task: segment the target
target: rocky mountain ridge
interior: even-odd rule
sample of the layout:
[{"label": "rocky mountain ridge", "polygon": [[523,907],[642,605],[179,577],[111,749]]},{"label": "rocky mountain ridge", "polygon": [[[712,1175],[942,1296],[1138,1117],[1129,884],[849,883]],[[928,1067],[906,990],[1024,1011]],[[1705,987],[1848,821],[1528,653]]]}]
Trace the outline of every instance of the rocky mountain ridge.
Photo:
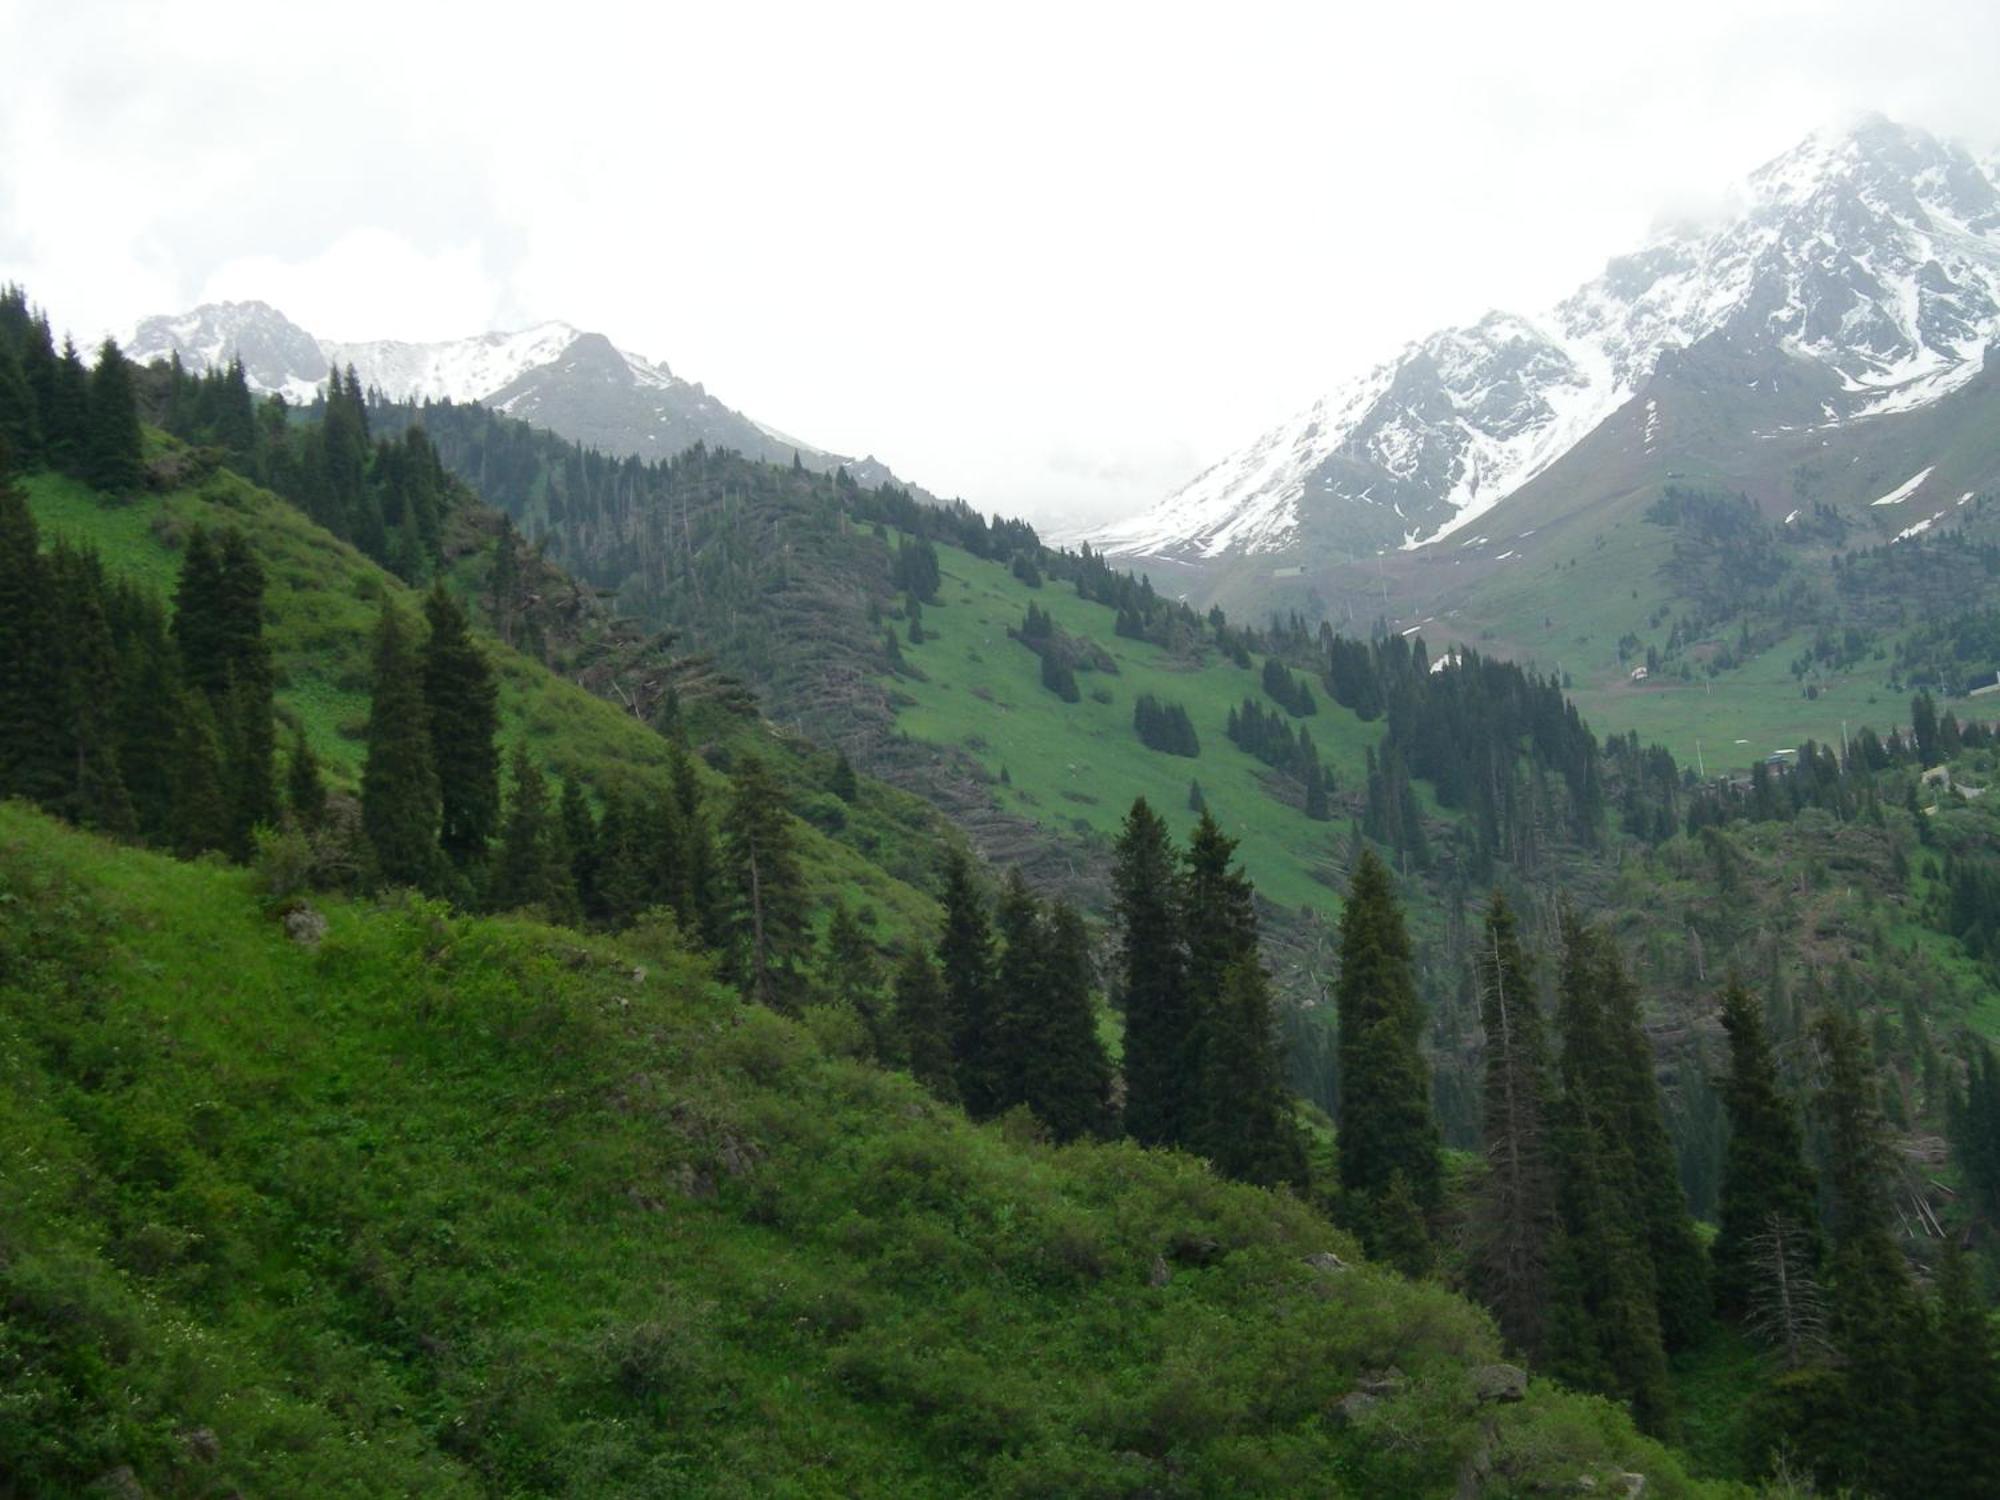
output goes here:
[{"label": "rocky mountain ridge", "polygon": [[396,401],[478,402],[618,456],[667,458],[699,442],[771,461],[789,462],[795,453],[806,466],[825,472],[844,465],[864,485],[896,480],[886,465],[870,456],[858,459],[803,443],[730,407],[662,363],[619,348],[607,337],[560,321],[432,343],[385,340],[349,343],[318,339],[266,302],[208,303],[182,314],[148,317],[120,343],[130,356],[143,363],[177,354],[190,368],[216,368],[239,356],[253,390],[299,402],[311,402],[332,369],[353,366],[363,386]]}]

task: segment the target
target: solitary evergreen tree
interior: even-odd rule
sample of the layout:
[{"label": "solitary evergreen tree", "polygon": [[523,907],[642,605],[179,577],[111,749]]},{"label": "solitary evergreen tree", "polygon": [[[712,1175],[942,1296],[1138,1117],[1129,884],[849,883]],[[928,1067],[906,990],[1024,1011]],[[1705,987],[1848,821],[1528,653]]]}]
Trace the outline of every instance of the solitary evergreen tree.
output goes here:
[{"label": "solitary evergreen tree", "polygon": [[1350,886],[1340,928],[1340,972],[1336,988],[1341,1089],[1338,1140],[1341,1187],[1350,1197],[1349,1210],[1365,1233],[1371,1201],[1388,1190],[1392,1176],[1400,1172],[1421,1211],[1435,1214],[1442,1197],[1439,1133],[1431,1109],[1428,1071],[1418,1047],[1423,1018],[1417,999],[1410,945],[1385,866],[1365,848]]},{"label": "solitary evergreen tree", "polygon": [[464,608],[438,583],[424,603],[430,632],[423,652],[423,692],[441,804],[440,846],[457,867],[464,870],[482,861],[498,826],[500,811],[497,689],[492,668],[471,635]]},{"label": "solitary evergreen tree", "polygon": [[1471,1281],[1479,1297],[1493,1312],[1511,1346],[1533,1357],[1541,1351],[1554,1245],[1559,1228],[1557,1192],[1550,1136],[1550,1076],[1543,1022],[1530,963],[1522,948],[1512,911],[1502,895],[1494,893],[1476,959],[1480,1016],[1485,1039],[1483,1137],[1487,1168],[1475,1205]]},{"label": "solitary evergreen tree", "polygon": [[[1730,1127],[1719,1201],[1720,1228],[1711,1249],[1717,1304],[1727,1314],[1743,1319],[1760,1300],[1761,1284],[1773,1269],[1789,1276],[1800,1262],[1816,1274],[1824,1249],[1818,1221],[1816,1184],[1804,1158],[1803,1131],[1796,1106],[1783,1090],[1758,1001],[1733,978],[1722,996],[1721,1019],[1731,1047],[1731,1069],[1723,1091]],[[1785,1221],[1778,1233],[1789,1238],[1788,1255],[1774,1263],[1762,1241],[1770,1234],[1773,1214]]]},{"label": "solitary evergreen tree", "polygon": [[1115,911],[1119,932],[1120,993],[1124,1009],[1125,1126],[1134,1139],[1148,1145],[1185,1145],[1192,1135],[1188,1109],[1197,1100],[1193,1073],[1195,1016],[1189,1002],[1182,931],[1176,899],[1175,851],[1166,825],[1141,797],[1131,807],[1114,853],[1113,880]]},{"label": "solitary evergreen tree", "polygon": [[113,341],[107,338],[100,348],[98,362],[90,380],[84,477],[92,486],[114,495],[127,495],[139,487],[144,477],[141,438],[130,365]]},{"label": "solitary evergreen tree", "polygon": [[747,995],[767,1005],[790,1007],[796,1000],[796,966],[807,940],[803,877],[797,859],[795,839],[779,785],[759,757],[744,754],[733,770],[731,799],[722,828],[733,898],[734,970]]},{"label": "solitary evergreen tree", "polygon": [[437,876],[440,799],[421,684],[421,663],[408,638],[406,625],[393,603],[384,603],[375,637],[371,703],[361,784],[362,825],[375,857],[377,873],[386,883],[425,886]]}]

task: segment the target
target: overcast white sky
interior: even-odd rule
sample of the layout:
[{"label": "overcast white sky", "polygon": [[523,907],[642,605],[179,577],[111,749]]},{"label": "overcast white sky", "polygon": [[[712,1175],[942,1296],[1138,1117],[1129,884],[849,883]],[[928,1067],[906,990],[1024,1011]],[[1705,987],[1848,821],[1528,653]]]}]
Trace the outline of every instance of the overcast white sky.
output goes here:
[{"label": "overcast white sky", "polygon": [[1661,213],[1694,209],[1817,125],[1869,108],[1990,150],[2000,143],[2000,7],[1990,3],[1805,3],[1300,5],[624,5],[126,4],[0,0],[0,279],[17,279],[80,339],[212,298],[264,298],[322,337],[434,339],[561,317],[658,359],[759,419],[829,448],[874,453],[932,489],[1047,522],[1136,509],[1402,342],[1496,305],[1535,312],[1644,236]]}]

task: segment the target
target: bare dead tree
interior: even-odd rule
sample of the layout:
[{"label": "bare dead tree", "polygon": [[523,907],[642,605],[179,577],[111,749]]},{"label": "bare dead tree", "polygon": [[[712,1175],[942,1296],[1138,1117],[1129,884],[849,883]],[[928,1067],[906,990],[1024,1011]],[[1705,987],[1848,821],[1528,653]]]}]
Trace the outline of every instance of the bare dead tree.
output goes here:
[{"label": "bare dead tree", "polygon": [[1832,1357],[1824,1299],[1810,1259],[1809,1239],[1788,1216],[1773,1211],[1751,1243],[1755,1276],[1746,1330],[1779,1354],[1787,1370]]}]

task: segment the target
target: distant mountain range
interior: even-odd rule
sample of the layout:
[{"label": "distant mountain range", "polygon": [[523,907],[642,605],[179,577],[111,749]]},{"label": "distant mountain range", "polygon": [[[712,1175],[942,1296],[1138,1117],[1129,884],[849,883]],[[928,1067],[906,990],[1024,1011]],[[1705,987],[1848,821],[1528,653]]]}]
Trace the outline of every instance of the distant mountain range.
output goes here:
[{"label": "distant mountain range", "polygon": [[353,366],[363,385],[395,400],[477,402],[610,453],[653,459],[671,456],[699,442],[782,463],[797,455],[807,466],[824,472],[843,466],[863,485],[901,481],[874,457],[854,458],[799,441],[724,404],[663,364],[618,348],[607,337],[560,322],[436,343],[381,341],[342,343],[317,338],[265,302],[207,303],[183,314],[148,317],[121,343],[129,356],[143,363],[177,354],[192,368],[216,368],[239,356],[254,390],[310,402],[332,369]]},{"label": "distant mountain range", "polygon": [[[1632,429],[1614,480],[1620,491],[1734,454],[1719,475],[1770,509],[1821,496],[1845,501],[1844,475],[1801,475],[1808,454],[1867,430],[1866,449],[1884,451],[1884,431],[1972,387],[2000,330],[2000,166],[1923,132],[1874,117],[1844,131],[1818,133],[1750,175],[1738,210],[1722,222],[1669,229],[1539,316],[1500,313],[1425,337],[1210,468],[1154,508],[1081,536],[1103,551],[1200,579],[1294,576],[1377,554],[1466,545],[1473,532],[1520,533],[1500,508],[1533,487],[1542,520],[1611,494],[1599,431]],[[1991,476],[1955,472],[1953,496]],[[1702,400],[1702,424],[1681,420],[1693,394]]]}]

